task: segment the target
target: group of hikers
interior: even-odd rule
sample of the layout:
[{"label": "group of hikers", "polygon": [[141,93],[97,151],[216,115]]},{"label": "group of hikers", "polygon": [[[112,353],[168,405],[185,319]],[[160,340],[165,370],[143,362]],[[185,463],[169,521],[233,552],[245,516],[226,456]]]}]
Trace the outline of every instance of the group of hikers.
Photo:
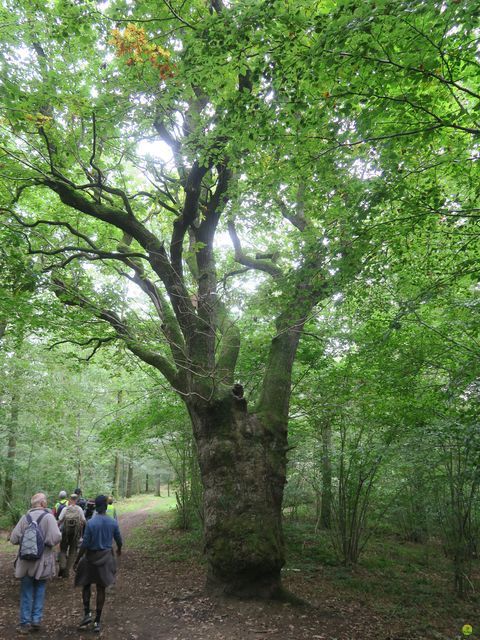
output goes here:
[{"label": "group of hikers", "polygon": [[[113,540],[116,544],[117,555],[121,555],[122,541],[112,496],[99,495],[93,500],[84,499],[78,487],[68,498],[66,491],[61,491],[53,509],[48,509],[45,493],[38,493],[31,497],[31,508],[19,521],[10,535],[10,541],[20,547],[15,563],[15,576],[21,579],[20,604],[20,622],[17,630],[21,635],[40,630],[42,622],[47,580],[57,575],[55,546],[60,544],[58,577],[68,578],[73,567],[75,574],[75,586],[81,586],[84,616],[78,625],[79,630],[93,624],[93,632],[100,633],[102,612],[105,600],[105,589],[115,582],[116,562],[113,550]],[[93,618],[90,606],[92,584],[96,584],[96,610]]]},{"label": "group of hikers", "polygon": [[[68,578],[76,556],[78,546],[81,540],[86,523],[91,519],[95,512],[95,500],[91,499],[87,500],[83,498],[81,489],[77,488],[73,494],[67,499],[67,493],[63,490],[59,492],[58,501],[53,507],[52,512],[58,523],[62,536],[60,544],[59,565],[58,576]],[[111,517],[117,520],[116,510],[113,504],[113,497],[108,495],[107,502],[107,508],[106,515]]]}]

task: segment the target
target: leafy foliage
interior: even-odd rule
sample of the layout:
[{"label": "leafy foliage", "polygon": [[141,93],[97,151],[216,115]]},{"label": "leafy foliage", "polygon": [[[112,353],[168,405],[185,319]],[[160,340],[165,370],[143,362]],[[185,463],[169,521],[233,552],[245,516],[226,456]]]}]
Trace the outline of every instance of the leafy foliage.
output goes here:
[{"label": "leafy foliage", "polygon": [[[83,432],[91,414],[88,396],[104,368],[60,365],[42,354],[37,342],[56,341],[67,359],[80,353],[91,361],[108,344],[115,369],[125,369],[143,402],[122,410],[121,418],[95,432],[94,443],[106,450],[128,451],[138,460],[153,454],[167,474],[174,466],[193,509],[199,511],[193,440],[185,428],[185,407],[192,420],[198,446],[212,425],[204,419],[239,379],[267,436],[269,459],[277,461],[280,478],[291,446],[286,506],[291,519],[314,506],[317,529],[329,521],[334,550],[345,564],[356,562],[375,528],[390,527],[412,541],[440,535],[453,562],[457,591],[465,596],[478,532],[478,221],[478,11],[472,2],[305,0],[297,2],[183,2],[178,12],[170,3],[112,1],[106,5],[59,0],[48,4],[20,0],[3,4],[1,20],[12,24],[2,31],[0,49],[1,126],[0,131],[1,282],[0,333],[10,341],[2,356],[4,370],[13,371],[11,349],[39,374],[44,364],[54,392],[35,380],[28,389],[24,365],[15,369],[20,391],[19,439],[31,416],[25,408],[28,391],[42,409],[40,438],[61,423],[54,443],[69,453],[51,481],[60,483],[73,459],[73,424]],[[13,383],[1,387],[8,407],[14,407]],[[5,451],[13,423],[4,416]],[[108,406],[97,398],[94,411],[104,416]],[[106,481],[104,465],[88,467]],[[331,499],[330,518],[322,519],[322,508]],[[17,455],[27,474],[23,443]],[[124,351],[131,351],[141,364],[131,364]],[[58,392],[66,366],[68,384]]]}]

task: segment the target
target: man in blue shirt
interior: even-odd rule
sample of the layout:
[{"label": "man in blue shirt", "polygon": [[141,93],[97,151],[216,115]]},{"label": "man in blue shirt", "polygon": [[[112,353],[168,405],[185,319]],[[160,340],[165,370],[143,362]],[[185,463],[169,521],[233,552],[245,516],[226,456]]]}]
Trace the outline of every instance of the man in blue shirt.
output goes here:
[{"label": "man in blue shirt", "polygon": [[90,609],[91,585],[96,583],[96,613],[93,630],[95,632],[100,632],[100,621],[105,599],[105,588],[115,582],[116,564],[112,546],[115,539],[117,547],[117,555],[121,555],[122,539],[117,521],[107,516],[107,496],[99,495],[95,500],[96,514],[87,523],[82,543],[73,568],[76,572],[75,581],[75,586],[83,586],[82,595],[84,610],[84,617],[80,623],[79,628],[86,627],[93,621]]}]

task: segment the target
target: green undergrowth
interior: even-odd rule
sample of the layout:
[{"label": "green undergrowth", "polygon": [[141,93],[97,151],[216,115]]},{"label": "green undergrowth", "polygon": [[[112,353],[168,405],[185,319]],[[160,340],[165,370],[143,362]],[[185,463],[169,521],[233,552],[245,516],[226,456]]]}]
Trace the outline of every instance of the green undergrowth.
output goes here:
[{"label": "green undergrowth", "polygon": [[27,511],[28,507],[28,503],[23,504],[19,503],[13,505],[10,511],[6,512],[0,514],[0,530],[11,530],[18,521],[23,514]]},{"label": "green undergrowth", "polygon": [[[428,636],[428,630],[433,628],[455,633],[466,623],[470,623],[479,631],[480,619],[478,612],[480,597],[473,589],[469,598],[463,601],[454,596],[452,567],[438,543],[420,544],[401,541],[394,536],[381,535],[372,539],[355,567],[344,567],[336,558],[331,545],[329,531],[315,531],[313,523],[306,521],[285,524],[285,536],[287,547],[287,563],[284,571],[286,575],[302,575],[308,580],[322,583],[321,588],[333,595],[367,605],[381,615],[419,633],[423,630]],[[480,634],[470,636],[479,638]],[[478,573],[478,566],[473,569]]]},{"label": "green undergrowth", "polygon": [[7,539],[7,535],[8,535],[7,531],[0,531],[0,553],[6,553],[11,555],[15,555],[18,551],[18,547],[11,544]]},{"label": "green undergrowth", "polygon": [[159,519],[157,513],[150,513],[142,525],[133,529],[129,536],[128,545],[132,548],[141,550],[143,555],[154,561],[187,562],[203,562],[202,549],[202,534],[199,528],[186,531],[179,529],[175,526],[175,514],[172,509],[168,512],[164,512]]}]

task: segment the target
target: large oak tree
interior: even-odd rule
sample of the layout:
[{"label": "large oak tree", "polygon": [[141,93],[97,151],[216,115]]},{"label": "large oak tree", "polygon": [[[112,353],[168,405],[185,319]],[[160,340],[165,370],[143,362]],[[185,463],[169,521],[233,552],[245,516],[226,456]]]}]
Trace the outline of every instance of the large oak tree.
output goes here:
[{"label": "large oak tree", "polygon": [[[302,330],[320,302],[329,298],[363,270],[378,249],[384,252],[389,237],[373,226],[391,224],[402,207],[418,212],[418,199],[424,196],[426,216],[451,202],[452,178],[447,175],[430,189],[434,155],[452,158],[451,135],[459,142],[455,152],[465,166],[478,130],[473,113],[471,29],[472,13],[460,3],[445,9],[427,2],[268,2],[187,0],[183,3],[115,0],[107,3],[58,0],[50,4],[17,1],[5,4],[1,48],[3,217],[9,230],[21,234],[43,285],[51,288],[72,314],[83,318],[83,344],[97,348],[106,341],[121,340],[133,354],[159,371],[184,401],[192,422],[204,490],[205,546],[209,564],[208,583],[212,588],[241,595],[281,595],[280,572],[284,562],[281,511],[288,446],[287,432],[292,369]],[[263,381],[250,407],[236,373],[242,326],[248,316],[248,293],[268,300],[263,316],[248,319],[268,325],[271,337],[262,367]],[[121,281],[136,284],[146,299],[140,308]],[[458,44],[460,25],[466,54],[459,63],[452,50]],[[416,175],[415,182],[396,181],[400,170]],[[456,203],[446,214],[457,215]]]}]

